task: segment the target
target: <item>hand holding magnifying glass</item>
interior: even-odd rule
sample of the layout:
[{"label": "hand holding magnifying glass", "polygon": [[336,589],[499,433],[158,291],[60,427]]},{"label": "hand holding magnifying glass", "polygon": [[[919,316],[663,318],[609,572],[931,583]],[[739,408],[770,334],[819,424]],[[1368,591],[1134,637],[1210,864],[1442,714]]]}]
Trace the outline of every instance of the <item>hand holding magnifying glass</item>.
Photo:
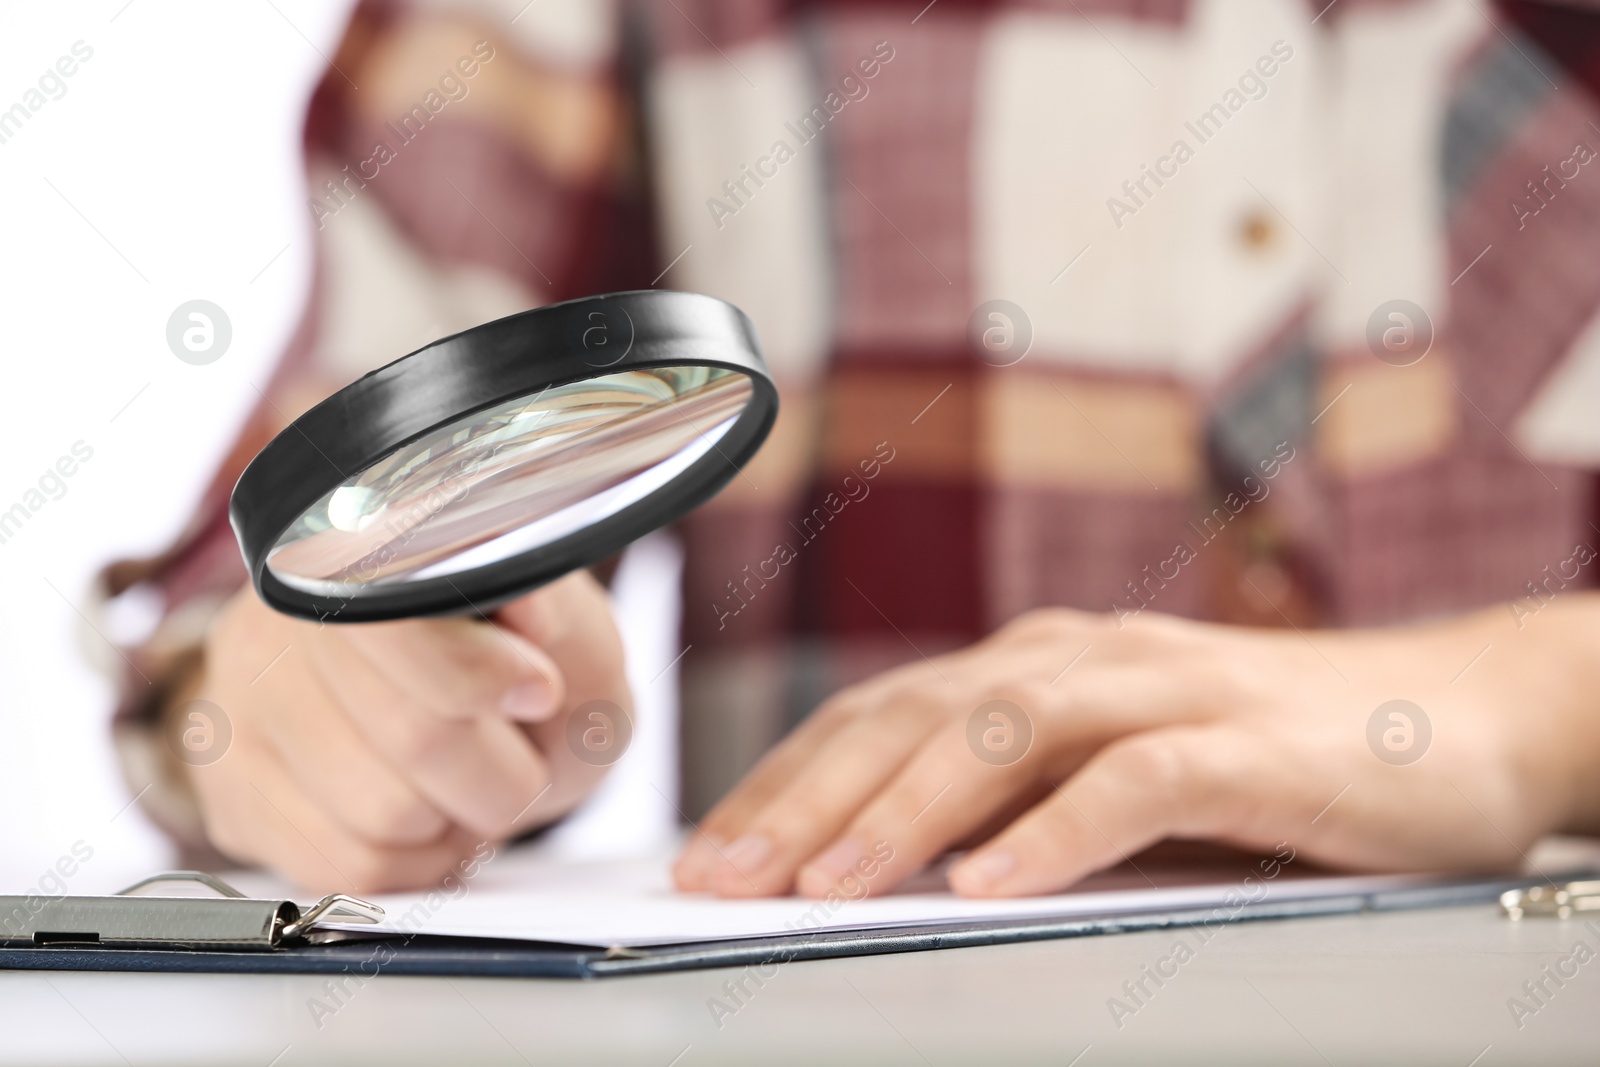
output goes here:
[{"label": "hand holding magnifying glass", "polygon": [[190,770],[212,840],[236,859],[273,865],[306,885],[370,891],[428,884],[458,869],[485,846],[564,814],[584,797],[614,758],[569,744],[573,715],[599,723],[579,735],[627,736],[631,711],[618,642],[602,589],[582,570],[713,496],[760,447],[776,415],[776,397],[747,318],[726,303],[692,294],[648,292],[594,298],[538,309],[447,338],[368,375],[310,410],[261,451],[234,489],[231,516],[253,580],[213,628],[196,694],[227,710],[234,732],[228,755]]}]

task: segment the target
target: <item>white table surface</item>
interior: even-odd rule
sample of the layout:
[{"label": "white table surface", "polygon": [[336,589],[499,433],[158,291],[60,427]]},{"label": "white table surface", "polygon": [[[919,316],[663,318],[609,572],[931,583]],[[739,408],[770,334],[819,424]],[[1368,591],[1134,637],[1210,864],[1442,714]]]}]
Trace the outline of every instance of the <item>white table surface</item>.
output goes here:
[{"label": "white table surface", "polygon": [[[1600,935],[1578,922],[1502,920],[1489,905],[1433,911],[1248,923],[1221,931],[1118,1028],[1106,1002],[1145,966],[1168,954],[1180,930],[786,965],[718,1028],[709,1003],[737,971],[719,970],[591,981],[381,977],[350,993],[337,1012],[316,1022],[308,1002],[324,994],[325,977],[0,972],[0,1063],[55,1064],[469,1064],[623,1063],[662,1067],[716,1063],[1051,1064],[1084,1067],[1115,1063],[1412,1064],[1474,1065],[1600,1062]],[[1541,1007],[1518,1027],[1506,1002],[1581,941],[1598,952]]]}]

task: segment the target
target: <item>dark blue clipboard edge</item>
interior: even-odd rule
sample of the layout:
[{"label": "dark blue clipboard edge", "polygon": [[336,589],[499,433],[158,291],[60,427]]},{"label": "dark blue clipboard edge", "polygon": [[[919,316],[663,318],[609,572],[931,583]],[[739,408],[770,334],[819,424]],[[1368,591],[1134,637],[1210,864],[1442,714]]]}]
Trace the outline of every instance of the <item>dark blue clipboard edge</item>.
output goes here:
[{"label": "dark blue clipboard edge", "polygon": [[[1544,883],[1544,878],[1469,878],[1381,892],[1248,903],[1230,915],[1221,907],[1112,913],[1061,919],[1038,918],[931,924],[868,930],[832,929],[789,935],[623,949],[482,938],[415,935],[404,938],[369,937],[260,952],[120,949],[65,945],[0,949],[0,969],[140,972],[401,975],[448,977],[596,978],[955,948],[1255,921],[1495,903],[1504,891]],[[1600,877],[1599,870],[1561,872],[1551,882]]]}]

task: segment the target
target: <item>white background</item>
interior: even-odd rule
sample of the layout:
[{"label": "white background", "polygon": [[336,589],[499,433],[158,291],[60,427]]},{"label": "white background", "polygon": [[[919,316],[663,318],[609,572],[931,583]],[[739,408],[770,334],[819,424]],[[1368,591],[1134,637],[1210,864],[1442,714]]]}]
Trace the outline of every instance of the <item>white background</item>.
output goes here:
[{"label": "white background", "polygon": [[[110,0],[87,4],[0,3],[0,111],[11,107],[79,40],[93,49],[58,99],[50,99],[0,150],[0,435],[0,512],[17,502],[76,440],[93,447],[93,456],[0,552],[0,893],[25,891],[80,839],[95,851],[70,886],[76,892],[112,889],[166,861],[165,845],[131,800],[107,741],[110,685],[91,661],[117,655],[80,617],[93,573],[109,559],[159,550],[178,532],[287,339],[307,290],[312,243],[302,184],[300,132],[306,100],[338,38],[349,4],[324,0],[242,0],[238,3]],[[612,784],[612,800],[632,809],[627,832],[635,837],[669,821],[651,784],[672,795],[670,672],[645,690],[628,780]],[[672,565],[672,548],[658,543],[634,558],[629,587],[646,601],[625,634],[637,690],[674,656],[662,570]],[[219,304],[232,322],[232,345],[218,362],[196,367],[175,359],[165,340],[167,318],[178,305],[198,297]]]}]

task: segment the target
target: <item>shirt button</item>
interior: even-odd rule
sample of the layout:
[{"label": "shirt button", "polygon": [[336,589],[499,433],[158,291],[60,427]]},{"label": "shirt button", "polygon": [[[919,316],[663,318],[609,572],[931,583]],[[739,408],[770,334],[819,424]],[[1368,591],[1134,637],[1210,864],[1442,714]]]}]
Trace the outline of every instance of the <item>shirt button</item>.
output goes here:
[{"label": "shirt button", "polygon": [[1252,251],[1262,251],[1274,243],[1277,233],[1277,226],[1271,217],[1259,211],[1252,211],[1244,216],[1240,223],[1238,232],[1240,243],[1246,248]]}]

